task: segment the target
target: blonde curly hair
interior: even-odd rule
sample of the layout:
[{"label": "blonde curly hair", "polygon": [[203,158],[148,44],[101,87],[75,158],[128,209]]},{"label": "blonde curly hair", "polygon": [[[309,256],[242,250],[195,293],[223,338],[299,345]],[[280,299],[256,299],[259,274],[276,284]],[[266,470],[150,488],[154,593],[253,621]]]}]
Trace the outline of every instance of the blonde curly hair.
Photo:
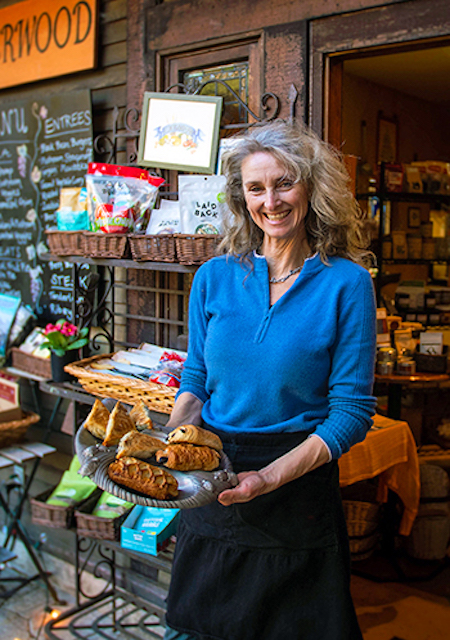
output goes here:
[{"label": "blonde curly hair", "polygon": [[218,251],[244,259],[262,244],[263,232],[253,221],[246,207],[242,182],[241,167],[246,157],[258,152],[271,153],[286,169],[287,175],[296,182],[300,182],[307,186],[309,207],[305,222],[306,233],[311,250],[319,253],[325,264],[329,256],[341,256],[368,267],[372,254],[367,249],[368,243],[362,213],[349,187],[350,180],[341,155],[335,148],[321,140],[313,131],[301,123],[292,123],[279,120],[271,123],[253,127],[223,156],[223,172],[227,178],[226,191],[227,203],[232,215],[224,224],[224,236]]}]

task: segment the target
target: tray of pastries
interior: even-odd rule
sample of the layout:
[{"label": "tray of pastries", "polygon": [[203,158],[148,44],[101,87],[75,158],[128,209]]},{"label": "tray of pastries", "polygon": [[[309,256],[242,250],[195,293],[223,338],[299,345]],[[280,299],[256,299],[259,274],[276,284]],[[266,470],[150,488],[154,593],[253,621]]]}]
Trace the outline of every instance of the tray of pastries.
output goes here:
[{"label": "tray of pastries", "polygon": [[131,408],[117,401],[110,411],[111,402],[96,399],[91,411],[76,433],[75,449],[81,464],[79,473],[90,478],[100,488],[129,502],[145,506],[173,508],[192,508],[206,505],[214,501],[220,492],[238,484],[230,462],[223,450],[220,438],[212,432],[195,425],[187,424],[173,429],[154,424],[148,407],[139,399]]}]

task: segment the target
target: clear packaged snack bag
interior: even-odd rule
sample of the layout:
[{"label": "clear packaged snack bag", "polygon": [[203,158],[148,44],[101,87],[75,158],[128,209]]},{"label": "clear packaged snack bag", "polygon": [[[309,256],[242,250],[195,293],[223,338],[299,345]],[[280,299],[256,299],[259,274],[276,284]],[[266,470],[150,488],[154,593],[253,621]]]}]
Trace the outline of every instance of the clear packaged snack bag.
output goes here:
[{"label": "clear packaged snack bag", "polygon": [[126,233],[130,232],[145,233],[151,210],[154,206],[159,188],[163,183],[165,179],[150,175],[146,170],[135,167],[129,167],[99,163],[89,163],[86,184],[88,199],[88,210],[92,230],[107,233]]}]

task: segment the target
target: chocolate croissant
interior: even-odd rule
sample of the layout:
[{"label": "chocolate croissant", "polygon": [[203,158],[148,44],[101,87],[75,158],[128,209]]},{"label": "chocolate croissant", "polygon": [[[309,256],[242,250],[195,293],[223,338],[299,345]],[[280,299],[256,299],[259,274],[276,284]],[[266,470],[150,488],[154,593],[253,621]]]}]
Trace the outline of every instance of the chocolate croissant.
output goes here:
[{"label": "chocolate croissant", "polygon": [[178,484],[176,480],[170,473],[163,469],[132,457],[125,457],[111,463],[108,468],[108,475],[110,479],[133,490],[144,494],[156,499],[167,499],[176,498],[178,494]]},{"label": "chocolate croissant", "polygon": [[159,439],[138,431],[130,431],[123,436],[120,441],[118,446],[116,458],[118,459],[131,456],[139,459],[152,457],[163,446],[163,442]]},{"label": "chocolate croissant", "polygon": [[157,462],[165,465],[166,467],[182,471],[189,471],[200,470],[211,471],[217,468],[220,462],[220,454],[215,450],[206,446],[198,446],[190,444],[180,444],[168,444],[165,449],[157,452],[156,457]]},{"label": "chocolate croissant", "polygon": [[219,436],[205,429],[191,424],[179,426],[168,434],[167,440],[170,444],[177,443],[185,443],[211,447],[219,452],[224,448]]}]

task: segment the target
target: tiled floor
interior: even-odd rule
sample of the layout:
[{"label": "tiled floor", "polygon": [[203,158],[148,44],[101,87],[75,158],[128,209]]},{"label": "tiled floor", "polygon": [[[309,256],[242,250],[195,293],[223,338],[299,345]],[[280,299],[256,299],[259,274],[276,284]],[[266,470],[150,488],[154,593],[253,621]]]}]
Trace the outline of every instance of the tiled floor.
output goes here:
[{"label": "tiled floor", "polygon": [[[354,575],[352,579],[352,590],[359,621],[365,640],[450,640],[450,565],[445,570],[432,580],[405,584],[395,582],[381,583]],[[74,605],[75,601],[73,569],[69,564],[55,560],[52,556],[44,555],[47,568],[53,573],[52,584],[56,587],[59,597],[67,601],[66,607],[55,604],[48,596],[47,590],[41,579],[33,582],[6,601],[0,601],[0,640],[44,640],[43,627],[49,618],[50,610],[54,608],[61,611]],[[25,575],[31,575],[32,569],[19,548],[19,558],[13,564]],[[102,636],[91,631],[84,637],[94,640],[100,640]],[[0,578],[7,573],[1,571]],[[116,640],[122,640],[119,633]]]}]

